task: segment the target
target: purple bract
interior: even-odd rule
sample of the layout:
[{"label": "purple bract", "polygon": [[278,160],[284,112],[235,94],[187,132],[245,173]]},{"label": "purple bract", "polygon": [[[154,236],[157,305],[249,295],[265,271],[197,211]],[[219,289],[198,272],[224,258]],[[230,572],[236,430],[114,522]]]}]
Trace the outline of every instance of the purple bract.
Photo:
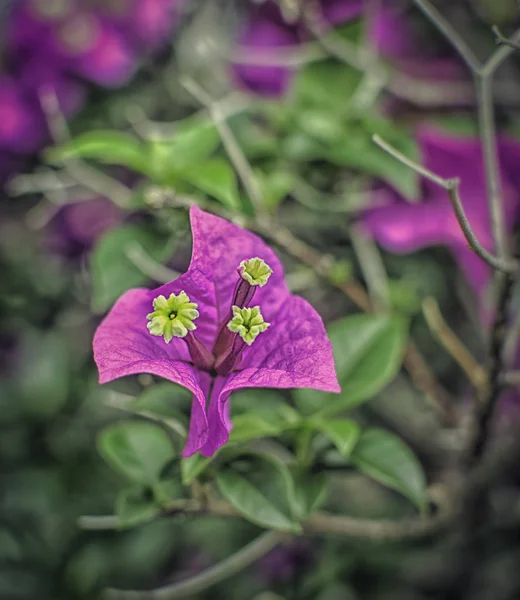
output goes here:
[{"label": "purple bract", "polygon": [[[289,21],[288,16],[283,14],[279,7],[278,3],[268,0],[256,8],[249,17],[239,40],[241,50],[255,58],[255,53],[270,51],[272,56],[276,56],[277,50],[294,48],[303,42],[312,39],[301,17],[297,15],[295,21]],[[293,70],[284,66],[267,66],[246,64],[248,60],[244,60],[244,64],[234,66],[234,75],[238,85],[256,93],[267,96],[279,96],[285,92],[290,82]],[[321,0],[320,4],[321,14],[321,20],[326,24],[337,25],[359,17],[363,6],[363,0]]]},{"label": "purple bract", "polygon": [[[311,305],[301,298],[291,295],[285,283],[282,265],[271,249],[257,236],[222,219],[204,212],[193,205],[190,212],[193,237],[192,259],[187,272],[178,279],[154,290],[132,289],[121,297],[99,327],[94,338],[94,356],[99,369],[101,383],[136,373],[148,373],[162,377],[185,387],[194,394],[190,426],[184,456],[189,456],[200,450],[203,455],[210,456],[228,440],[231,424],[229,416],[229,397],[232,391],[252,387],[297,388],[305,387],[332,392],[340,391],[335,371],[331,345],[327,337],[321,318]],[[196,331],[184,332],[184,337],[173,337],[169,343],[152,331],[150,318],[164,308],[168,298],[178,298],[187,296],[192,304],[186,310],[196,325]],[[261,331],[252,343],[229,327],[232,304],[244,307],[253,304],[259,306],[268,328]],[[273,270],[269,280],[257,285],[249,285],[241,271],[240,262],[259,257]],[[178,320],[176,313],[168,315],[170,319]]]},{"label": "purple bract", "polygon": [[[413,205],[400,197],[395,191],[388,189],[388,205],[367,210],[362,217],[365,227],[380,244],[390,252],[406,254],[430,246],[445,246],[449,248],[471,285],[479,292],[484,291],[491,275],[490,267],[470,250],[450,204],[446,191],[428,180],[423,180],[421,201]],[[461,199],[473,230],[481,243],[488,250],[493,251],[493,244],[487,199],[484,169],[480,144],[477,138],[456,135],[428,126],[424,126],[419,130],[418,139],[424,166],[444,178],[459,177],[461,181],[460,190]],[[520,214],[520,197],[519,178],[517,165],[520,157],[520,144],[509,138],[501,137],[498,144],[501,164],[502,187],[507,226],[511,231]]]}]

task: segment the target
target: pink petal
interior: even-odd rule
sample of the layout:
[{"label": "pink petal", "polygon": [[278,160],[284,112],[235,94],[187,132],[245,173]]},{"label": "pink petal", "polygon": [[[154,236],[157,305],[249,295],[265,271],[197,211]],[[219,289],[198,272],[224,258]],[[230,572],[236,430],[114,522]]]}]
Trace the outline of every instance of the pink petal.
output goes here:
[{"label": "pink petal", "polygon": [[236,271],[241,261],[256,257],[262,258],[274,272],[265,286],[257,290],[251,305],[260,305],[264,319],[268,322],[273,319],[290,295],[284,279],[284,271],[281,262],[268,245],[256,235],[225,220],[205,212],[193,205],[190,210],[190,215],[193,238],[193,251],[188,273],[196,269],[213,283],[217,313],[216,322],[219,323],[227,314],[231,305],[234,289],[239,276]]},{"label": "pink petal", "polygon": [[[201,378],[201,374],[188,362],[189,356],[185,342],[175,338],[167,345],[162,338],[151,335],[148,331],[146,315],[152,310],[152,300],[156,294],[145,289],[134,289],[125,293],[116,303],[97,329],[94,338],[94,358],[99,370],[99,383],[105,383],[125,376],[142,373],[147,373],[161,377],[185,387],[194,394],[194,398],[187,451],[193,453],[206,442],[207,430],[206,403],[205,394],[201,386],[207,384],[206,375]],[[189,282],[184,281],[184,289],[189,288]]]},{"label": "pink petal", "polygon": [[240,368],[244,369],[231,374],[226,378],[217,378],[212,395],[208,416],[209,428],[207,441],[201,451],[205,456],[211,456],[221,446],[227,442],[231,428],[229,395],[232,391],[244,388],[260,387],[265,388],[309,388],[331,392],[339,392],[340,388],[336,375],[332,350],[321,318],[312,306],[302,298],[292,296],[286,303],[268,330],[260,335],[251,347],[244,354]]}]

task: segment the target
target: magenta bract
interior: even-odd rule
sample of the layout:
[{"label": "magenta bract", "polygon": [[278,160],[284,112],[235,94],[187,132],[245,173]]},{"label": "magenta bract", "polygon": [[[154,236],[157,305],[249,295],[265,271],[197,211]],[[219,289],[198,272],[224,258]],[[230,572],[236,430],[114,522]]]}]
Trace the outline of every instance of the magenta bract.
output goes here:
[{"label": "magenta bract", "polygon": [[[227,441],[231,427],[229,412],[229,397],[232,391],[249,387],[300,388],[305,387],[332,392],[340,391],[335,371],[331,345],[320,317],[311,305],[301,298],[291,295],[284,281],[283,267],[274,252],[257,236],[235,225],[192,206],[190,213],[193,238],[192,258],[187,272],[176,280],[154,290],[132,289],[121,297],[98,328],[94,338],[94,356],[99,369],[101,384],[130,374],[149,373],[182,385],[193,393],[191,421],[184,457],[199,451],[209,457]],[[258,256],[271,267],[273,272],[267,284],[255,290],[253,305],[260,306],[264,319],[271,325],[250,346],[244,345],[240,357],[229,373],[222,375],[195,365],[185,339],[175,338],[168,344],[162,338],[151,335],[147,328],[147,316],[152,310],[153,300],[161,295],[165,297],[184,291],[199,307],[195,333],[198,342],[211,351],[230,311],[239,276],[236,270],[242,261]]]}]

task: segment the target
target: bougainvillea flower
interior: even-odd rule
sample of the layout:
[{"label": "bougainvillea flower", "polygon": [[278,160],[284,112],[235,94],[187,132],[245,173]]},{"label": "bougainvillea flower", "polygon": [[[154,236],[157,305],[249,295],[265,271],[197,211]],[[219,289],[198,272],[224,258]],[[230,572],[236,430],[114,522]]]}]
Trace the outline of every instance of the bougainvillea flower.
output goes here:
[{"label": "bougainvillea flower", "polygon": [[[292,48],[305,41],[311,39],[308,30],[297,13],[295,20],[289,20],[287,15],[282,14],[278,3],[271,0],[266,0],[251,13],[239,40],[243,51],[254,56],[255,51],[266,51],[271,50],[275,54],[277,49]],[[285,92],[291,80],[292,70],[287,67],[240,64],[234,66],[234,75],[238,85],[258,94],[269,96],[279,96]],[[347,22],[359,16],[363,6],[363,0],[321,0],[320,4],[322,21],[326,24],[335,25]]]},{"label": "bougainvillea flower", "polygon": [[[474,254],[469,248],[454,213],[445,190],[428,180],[423,180],[421,201],[413,204],[406,201],[393,191],[388,189],[388,205],[367,210],[362,217],[365,227],[384,248],[393,253],[406,254],[430,246],[445,246],[449,248],[470,283],[477,292],[483,291],[489,280],[491,272],[487,264]],[[472,228],[480,242],[487,249],[493,251],[493,243],[486,191],[486,186],[480,142],[476,138],[448,133],[428,125],[419,129],[418,138],[424,166],[444,178],[460,177],[460,196]],[[503,195],[507,226],[511,231],[520,214],[520,189],[517,184],[518,175],[514,165],[520,157],[520,145],[511,139],[501,138],[499,142]]]},{"label": "bougainvillea flower", "polygon": [[271,249],[255,235],[193,206],[190,213],[193,238],[192,258],[187,272],[176,280],[154,290],[132,289],[121,297],[98,328],[94,338],[94,354],[102,383],[132,374],[147,373],[162,377],[185,387],[193,393],[191,421],[183,456],[189,456],[199,450],[203,455],[210,456],[227,441],[231,427],[229,397],[235,389],[257,387],[294,388],[306,387],[332,392],[339,392],[332,352],[321,318],[311,305],[301,298],[291,295],[285,283],[282,265]]}]

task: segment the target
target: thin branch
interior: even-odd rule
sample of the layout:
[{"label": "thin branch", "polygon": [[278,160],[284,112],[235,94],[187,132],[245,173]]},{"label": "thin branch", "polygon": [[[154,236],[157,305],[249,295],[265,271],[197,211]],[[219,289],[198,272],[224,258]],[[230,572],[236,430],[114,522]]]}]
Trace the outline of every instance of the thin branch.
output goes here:
[{"label": "thin branch", "polygon": [[505,37],[501,32],[498,26],[494,25],[492,28],[493,35],[494,34],[497,45],[503,45],[508,46],[515,50],[520,51],[520,43]]},{"label": "thin branch", "polygon": [[520,268],[519,264],[516,261],[497,257],[492,254],[482,246],[472,229],[466,214],[459,195],[460,180],[456,179],[445,179],[430,171],[404,155],[379,136],[374,134],[373,140],[376,144],[400,162],[412,169],[419,174],[446,190],[456,216],[458,222],[469,246],[474,253],[496,270],[508,273],[518,273]]},{"label": "thin branch", "polygon": [[160,283],[168,283],[180,277],[180,273],[162,265],[153,259],[138,242],[132,241],[124,248],[124,252],[128,259],[147,277]]},{"label": "thin branch", "polygon": [[487,376],[485,370],[476,360],[465,345],[458,337],[448,325],[441,314],[438,304],[434,298],[430,297],[424,300],[422,305],[423,313],[429,327],[432,332],[442,345],[462,369],[475,388],[483,395],[487,384]]},{"label": "thin branch", "polygon": [[261,535],[229,557],[217,564],[186,580],[153,590],[147,591],[129,591],[114,589],[105,590],[105,598],[112,600],[175,600],[181,598],[191,597],[236,574],[267,554],[284,539],[283,534],[271,531]]},{"label": "thin branch", "polygon": [[416,388],[428,398],[445,425],[449,427],[453,427],[457,425],[458,419],[451,397],[439,383],[432,372],[428,363],[421,353],[413,340],[409,338],[403,363],[406,369],[410,375]]},{"label": "thin branch", "polygon": [[489,59],[479,71],[474,73],[476,78],[477,88],[479,129],[485,167],[487,192],[495,246],[495,251],[499,257],[509,258],[510,254],[504,208],[502,200],[499,163],[496,138],[496,129],[494,115],[493,87],[493,78],[496,71],[500,66],[513,52],[512,48],[504,46],[498,49]]},{"label": "thin branch", "polygon": [[500,273],[498,277],[498,285],[496,313],[491,333],[490,346],[490,358],[488,396],[484,400],[476,405],[475,428],[467,459],[470,466],[476,465],[483,454],[488,440],[495,409],[502,389],[503,354],[505,338],[507,333],[508,309],[513,289],[513,279],[506,274]]},{"label": "thin branch", "polygon": [[374,241],[363,232],[362,228],[358,225],[350,228],[350,237],[368,289],[371,297],[374,308],[379,311],[386,312],[390,309],[390,296],[388,276],[378,248]]},{"label": "thin branch", "polygon": [[415,0],[416,4],[420,9],[445,37],[449,40],[466,63],[471,71],[475,73],[479,71],[482,65],[480,61],[464,39],[447,19],[427,0]]},{"label": "thin branch", "polygon": [[520,371],[514,370],[516,371],[511,371],[505,372],[502,376],[501,381],[504,385],[514,387],[520,387]]},{"label": "thin branch", "polygon": [[[320,511],[316,512],[300,523],[307,534],[328,535],[378,541],[388,541],[419,537],[431,534],[443,527],[453,516],[453,508],[447,495],[443,495],[434,501],[438,506],[438,511],[436,515],[429,517],[417,517],[398,521],[357,518]],[[180,514],[197,516],[206,515],[225,517],[243,518],[228,502],[210,496],[205,503],[190,499],[182,499],[172,500],[170,504],[158,517],[167,518]],[[105,516],[83,516],[78,519],[78,526],[88,530],[116,529],[120,526],[117,517],[110,515]]]},{"label": "thin branch", "polygon": [[[70,158],[62,162],[63,168],[68,176],[84,187],[102,196],[108,197],[115,204],[123,209],[129,206],[131,194],[131,190],[117,180],[96,169],[91,167],[77,158]],[[66,143],[70,138],[70,134],[66,120],[61,111],[56,93],[52,88],[46,86],[40,90],[40,104],[47,120],[49,130],[54,143],[58,145]]]},{"label": "thin branch", "polygon": [[262,193],[256,177],[222,112],[218,103],[214,101],[204,89],[192,79],[187,77],[183,77],[181,83],[186,90],[206,108],[211,116],[219,132],[221,139],[230,159],[233,164],[255,209],[255,212],[260,215],[265,213],[265,209],[262,197]]}]

